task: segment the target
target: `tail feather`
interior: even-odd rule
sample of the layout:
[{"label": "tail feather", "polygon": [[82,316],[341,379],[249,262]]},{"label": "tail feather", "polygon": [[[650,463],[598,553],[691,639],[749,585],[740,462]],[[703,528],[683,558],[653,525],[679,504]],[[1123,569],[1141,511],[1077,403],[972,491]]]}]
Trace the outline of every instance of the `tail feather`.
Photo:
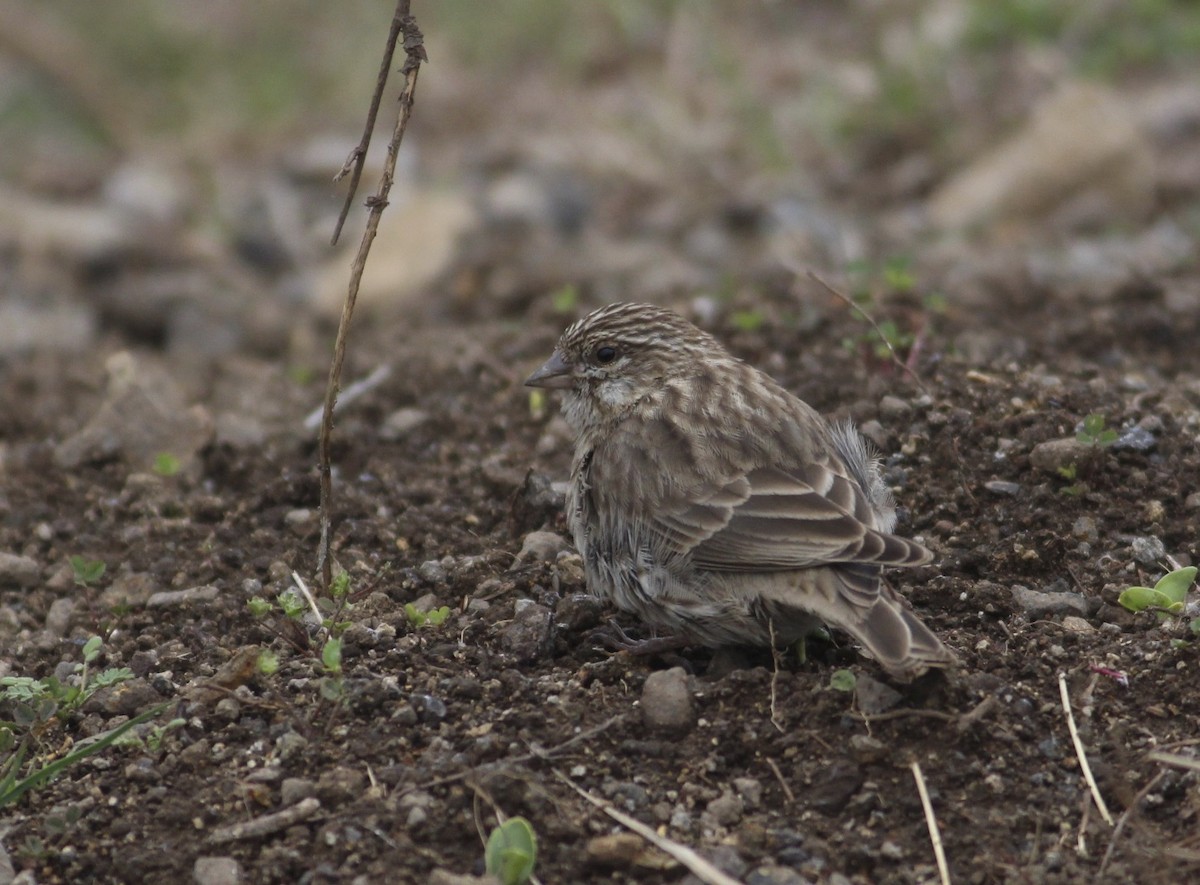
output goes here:
[{"label": "tail feather", "polygon": [[892,677],[908,681],[933,668],[944,668],[956,665],[956,657],[920,619],[905,600],[883,581],[878,567],[852,565],[806,570],[796,573],[797,581],[781,592],[770,594],[770,614],[779,635],[786,636],[794,632],[786,626],[790,620],[798,626],[810,622],[814,614],[826,625],[849,632]]}]

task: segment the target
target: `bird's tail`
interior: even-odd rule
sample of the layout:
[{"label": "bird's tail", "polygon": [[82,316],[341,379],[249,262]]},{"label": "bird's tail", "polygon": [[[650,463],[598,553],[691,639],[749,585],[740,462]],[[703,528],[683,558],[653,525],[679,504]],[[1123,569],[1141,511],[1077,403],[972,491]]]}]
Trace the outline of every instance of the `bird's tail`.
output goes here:
[{"label": "bird's tail", "polygon": [[796,585],[780,594],[772,594],[776,606],[783,609],[798,608],[816,615],[829,626],[843,630],[860,642],[866,651],[893,677],[907,682],[932,668],[946,668],[956,665],[956,657],[919,618],[908,603],[883,580],[878,566],[851,564],[798,571]]}]

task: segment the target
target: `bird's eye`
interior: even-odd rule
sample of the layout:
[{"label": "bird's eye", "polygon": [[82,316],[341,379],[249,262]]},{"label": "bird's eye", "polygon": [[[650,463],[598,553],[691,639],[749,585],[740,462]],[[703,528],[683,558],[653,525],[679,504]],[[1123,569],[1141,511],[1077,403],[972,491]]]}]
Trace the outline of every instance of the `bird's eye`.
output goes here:
[{"label": "bird's eye", "polygon": [[614,347],[605,345],[597,348],[595,352],[595,358],[598,363],[603,364],[609,364],[616,358],[617,352]]}]

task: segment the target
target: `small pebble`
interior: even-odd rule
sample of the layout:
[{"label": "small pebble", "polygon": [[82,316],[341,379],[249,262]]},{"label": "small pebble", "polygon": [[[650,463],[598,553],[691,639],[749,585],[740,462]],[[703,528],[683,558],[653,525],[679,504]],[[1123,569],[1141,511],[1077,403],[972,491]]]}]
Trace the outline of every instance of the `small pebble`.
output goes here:
[{"label": "small pebble", "polygon": [[985,489],[996,494],[1010,496],[1014,496],[1020,493],[1021,489],[1020,484],[1010,481],[996,480],[992,480],[983,484]]},{"label": "small pebble", "polygon": [[668,670],[651,673],[644,684],[641,700],[642,715],[646,726],[651,732],[678,734],[690,731],[695,726],[696,716],[692,697],[688,687],[686,674],[682,667],[675,667]]},{"label": "small pebble", "polygon": [[239,885],[245,880],[241,866],[235,858],[223,857],[198,857],[193,866],[193,879],[197,885]]}]

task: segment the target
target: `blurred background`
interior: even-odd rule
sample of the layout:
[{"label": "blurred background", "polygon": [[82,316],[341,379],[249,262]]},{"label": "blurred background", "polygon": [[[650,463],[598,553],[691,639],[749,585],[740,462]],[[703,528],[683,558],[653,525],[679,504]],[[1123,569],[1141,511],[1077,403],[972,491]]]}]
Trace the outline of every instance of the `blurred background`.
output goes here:
[{"label": "blurred background", "polygon": [[[1039,290],[1098,299],[1134,280],[1154,278],[1178,310],[1195,310],[1194,246],[1200,226],[1200,5],[1182,0],[879,0],[598,1],[413,2],[428,48],[396,189],[368,267],[362,309],[405,316],[519,320],[550,310],[628,298],[690,303],[702,316],[734,310],[747,328],[775,311],[802,326],[813,308],[796,294],[796,270],[813,269],[854,290],[895,291],[916,279],[946,307],[967,309]],[[344,191],[331,180],[358,138],[394,4],[388,0],[320,0],[40,2],[4,0],[0,13],[0,358],[46,349],[67,352],[133,341],[202,360],[239,350],[274,358],[324,346],[323,322],[337,316],[364,216],[352,215],[339,248],[328,243]],[[400,83],[393,75],[359,199],[373,190]]]}]

